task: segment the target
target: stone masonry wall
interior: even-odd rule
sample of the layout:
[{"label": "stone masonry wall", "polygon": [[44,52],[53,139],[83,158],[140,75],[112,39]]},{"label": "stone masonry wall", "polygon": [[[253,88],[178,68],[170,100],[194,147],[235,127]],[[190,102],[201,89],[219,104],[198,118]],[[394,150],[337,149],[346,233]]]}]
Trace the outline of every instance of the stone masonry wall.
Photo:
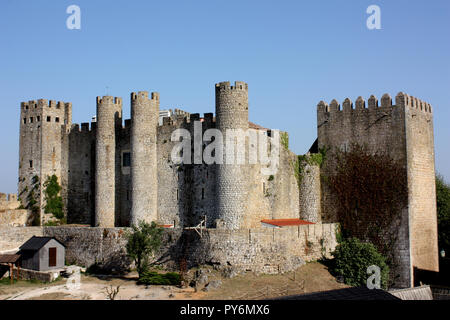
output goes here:
[{"label": "stone masonry wall", "polygon": [[408,176],[409,200],[410,232],[412,264],[413,268],[430,271],[438,272],[439,268],[437,218],[435,179],[434,143],[433,126],[433,117],[430,105],[418,99],[404,95],[400,102],[404,102],[406,113],[405,117],[406,123],[406,133]]},{"label": "stone masonry wall", "polygon": [[0,226],[0,251],[17,250],[22,244],[28,240],[33,236],[43,236],[43,227],[20,227],[4,226]]},{"label": "stone masonry wall", "polygon": [[14,210],[10,210],[0,211],[0,225],[15,226],[26,226],[29,221],[31,214],[31,212],[25,209],[18,209]]},{"label": "stone masonry wall", "polygon": [[[405,108],[399,104],[393,105],[391,97],[386,93],[381,100],[381,106],[379,106],[377,98],[372,95],[369,99],[367,108],[363,98],[359,97],[354,106],[350,99],[345,99],[342,108],[337,101],[333,100],[329,106],[323,102],[319,103],[317,112],[318,122],[318,148],[328,148],[327,157],[322,169],[322,175],[327,176],[333,175],[334,161],[332,154],[336,149],[347,150],[354,143],[364,145],[372,152],[385,152],[394,159],[403,163],[406,176],[407,162],[405,124]],[[410,253],[410,232],[408,220],[408,210],[402,210],[399,217],[400,221],[400,230],[395,230],[398,236],[394,248],[396,261],[394,261],[396,268],[395,272],[398,276],[395,285],[399,287],[410,287],[412,282],[412,273]],[[326,222],[337,221],[335,200],[326,183],[322,183],[322,221]]]},{"label": "stone masonry wall", "polygon": [[[178,228],[174,229],[165,229],[163,245],[155,261],[177,269],[177,265],[184,257],[190,267],[202,264],[212,264],[217,265],[221,268],[232,267],[237,271],[244,271],[249,270],[259,273],[275,273],[289,271],[295,269],[305,262],[319,259],[323,255],[328,256],[336,245],[336,224],[318,224],[284,228],[269,228],[232,230],[209,229],[203,231],[203,237],[199,237],[194,231],[184,231]],[[58,227],[44,227],[43,234],[54,237],[66,245],[66,262],[88,267],[93,264],[97,263],[109,269],[123,270],[130,264],[125,251],[126,239],[125,234],[126,228],[59,227]]]}]

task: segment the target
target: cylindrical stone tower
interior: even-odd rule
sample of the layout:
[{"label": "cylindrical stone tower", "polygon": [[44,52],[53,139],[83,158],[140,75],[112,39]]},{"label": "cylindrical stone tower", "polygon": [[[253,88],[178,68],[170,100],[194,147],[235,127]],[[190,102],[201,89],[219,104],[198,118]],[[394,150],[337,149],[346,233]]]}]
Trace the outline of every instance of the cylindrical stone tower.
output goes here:
[{"label": "cylindrical stone tower", "polygon": [[[215,85],[216,105],[216,128],[222,132],[224,140],[223,164],[218,164],[216,176],[217,181],[216,192],[216,217],[221,220],[221,227],[227,229],[239,229],[241,226],[241,222],[246,211],[246,206],[248,191],[247,192],[246,164],[238,164],[235,157],[234,163],[227,163],[227,149],[230,150],[229,145],[227,148],[227,135],[231,134],[229,130],[242,129],[241,133],[246,133],[248,129],[248,84],[236,81],[234,86],[230,86],[230,82],[222,82]],[[237,152],[236,148],[243,148],[247,143],[241,144],[233,142],[236,156]]]},{"label": "cylindrical stone tower", "polygon": [[159,94],[155,92],[152,93],[150,98],[145,90],[140,92],[131,94],[131,198],[132,202],[131,211],[131,225],[137,225],[140,220],[147,222],[157,221],[157,130],[159,114]]},{"label": "cylindrical stone tower", "polygon": [[114,227],[115,223],[115,200],[116,174],[116,126],[120,124],[122,116],[122,99],[109,96],[104,96],[103,98],[97,97],[97,118],[96,141],[95,201],[95,226],[102,227]]}]

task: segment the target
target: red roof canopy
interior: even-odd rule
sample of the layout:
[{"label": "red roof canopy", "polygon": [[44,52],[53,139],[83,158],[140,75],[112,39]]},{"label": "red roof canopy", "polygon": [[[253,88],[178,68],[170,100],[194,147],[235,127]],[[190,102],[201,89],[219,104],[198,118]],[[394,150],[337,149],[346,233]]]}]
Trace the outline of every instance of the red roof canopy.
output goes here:
[{"label": "red roof canopy", "polygon": [[277,227],[292,226],[305,225],[314,224],[314,223],[303,220],[297,218],[295,219],[269,219],[261,220],[262,223],[269,224]]}]

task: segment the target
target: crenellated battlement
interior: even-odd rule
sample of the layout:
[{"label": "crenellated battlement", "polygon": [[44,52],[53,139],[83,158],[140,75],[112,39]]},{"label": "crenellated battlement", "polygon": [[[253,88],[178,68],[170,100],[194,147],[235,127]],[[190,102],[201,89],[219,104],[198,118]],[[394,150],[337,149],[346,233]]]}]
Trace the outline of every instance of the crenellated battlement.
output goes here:
[{"label": "crenellated battlement", "polygon": [[101,97],[99,95],[96,99],[97,105],[106,104],[122,105],[122,98],[118,97],[109,96],[105,96]]},{"label": "crenellated battlement", "polygon": [[229,81],[224,81],[226,82],[221,82],[216,84],[216,92],[217,90],[220,91],[239,90],[248,91],[248,84],[244,82],[240,81],[235,81],[235,85],[233,86],[231,86]]},{"label": "crenellated battlement", "polygon": [[63,109],[67,107],[71,107],[73,103],[60,101],[56,102],[55,100],[39,99],[37,100],[31,100],[27,102],[21,102],[21,109],[24,110],[35,109],[40,108],[38,109],[43,109],[44,107],[49,108]]},{"label": "crenellated battlement", "polygon": [[96,126],[96,122],[91,122],[93,123],[86,123],[76,124],[72,124],[70,132],[73,133],[91,133],[95,130]]},{"label": "crenellated battlement", "polygon": [[[139,91],[136,93],[137,92],[132,92],[131,95],[131,101],[133,101],[141,99],[149,99],[149,92],[147,91]],[[151,100],[159,101],[160,96],[158,92],[151,92],[150,99]]]},{"label": "crenellated battlement", "polygon": [[430,113],[432,113],[432,105],[419,99],[415,97],[409,95],[402,92],[400,92],[396,97],[396,105],[403,106],[407,106],[413,109],[415,109]]},{"label": "crenellated battlement", "polygon": [[360,95],[356,100],[354,105],[350,98],[346,98],[343,102],[342,107],[336,99],[332,100],[329,105],[325,101],[320,101],[317,106],[318,113],[329,113],[346,112],[366,110],[375,110],[378,108],[394,108],[400,106],[405,106],[428,113],[432,113],[432,108],[430,104],[412,96],[410,96],[402,92],[400,92],[395,98],[395,103],[394,105],[393,100],[389,94],[384,94],[381,98],[381,105],[378,99],[373,95],[370,96],[366,104],[365,100]]}]

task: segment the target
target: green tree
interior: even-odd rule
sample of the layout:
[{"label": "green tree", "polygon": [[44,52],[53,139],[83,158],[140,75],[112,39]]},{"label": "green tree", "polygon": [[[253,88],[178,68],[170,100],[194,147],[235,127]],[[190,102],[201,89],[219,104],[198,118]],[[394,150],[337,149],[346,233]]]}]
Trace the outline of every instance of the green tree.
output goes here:
[{"label": "green tree", "polygon": [[140,221],[137,226],[133,224],[131,231],[127,235],[128,241],[126,246],[127,254],[135,263],[140,278],[148,269],[148,263],[149,257],[159,249],[161,245],[163,229],[154,222],[150,224],[144,221]]},{"label": "green tree", "polygon": [[443,176],[437,175],[436,180],[436,191],[437,205],[438,227],[438,231],[439,247],[447,252],[450,252],[450,186],[444,181]]},{"label": "green tree", "polygon": [[44,208],[45,213],[51,213],[58,219],[62,219],[64,218],[62,197],[59,195],[62,188],[61,187],[58,182],[58,179],[56,175],[51,175],[53,176],[49,176],[44,184],[44,193],[46,204]]},{"label": "green tree", "polygon": [[374,265],[380,267],[381,275],[380,283],[383,288],[387,288],[389,277],[389,268],[384,257],[378,252],[373,244],[363,242],[354,237],[340,242],[332,254],[335,259],[331,271],[337,276],[343,277],[345,283],[352,286],[366,286],[368,277],[367,271],[368,267]]}]

